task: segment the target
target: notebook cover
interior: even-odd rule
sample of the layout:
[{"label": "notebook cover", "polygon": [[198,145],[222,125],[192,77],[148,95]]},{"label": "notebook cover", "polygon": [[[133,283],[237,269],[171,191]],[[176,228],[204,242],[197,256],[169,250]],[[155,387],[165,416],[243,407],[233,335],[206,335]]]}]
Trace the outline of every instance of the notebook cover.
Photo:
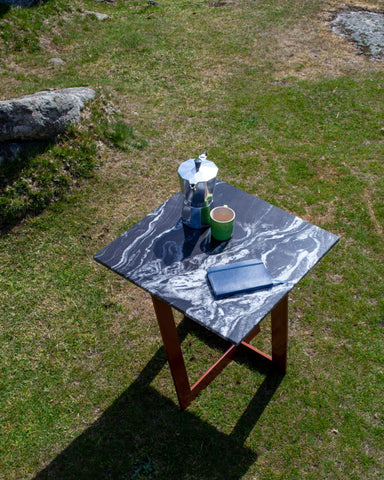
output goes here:
[{"label": "notebook cover", "polygon": [[263,262],[259,259],[252,259],[208,268],[207,271],[208,278],[216,297],[221,298],[233,294],[246,292],[263,288],[267,288],[273,286],[274,282],[270,276]]}]

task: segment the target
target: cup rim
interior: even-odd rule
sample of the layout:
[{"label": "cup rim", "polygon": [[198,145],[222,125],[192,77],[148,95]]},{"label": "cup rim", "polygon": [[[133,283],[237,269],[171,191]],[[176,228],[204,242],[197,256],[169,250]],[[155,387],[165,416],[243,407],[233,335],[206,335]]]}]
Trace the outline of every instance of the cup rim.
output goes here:
[{"label": "cup rim", "polygon": [[[213,221],[224,224],[232,222],[235,218],[236,214],[234,210],[230,207],[226,205],[220,205],[222,206],[217,206],[213,208],[210,212],[210,216]],[[232,215],[232,217],[230,220],[226,220],[224,221],[215,219],[212,215],[215,210],[219,210],[217,209],[223,209],[231,211]]]}]

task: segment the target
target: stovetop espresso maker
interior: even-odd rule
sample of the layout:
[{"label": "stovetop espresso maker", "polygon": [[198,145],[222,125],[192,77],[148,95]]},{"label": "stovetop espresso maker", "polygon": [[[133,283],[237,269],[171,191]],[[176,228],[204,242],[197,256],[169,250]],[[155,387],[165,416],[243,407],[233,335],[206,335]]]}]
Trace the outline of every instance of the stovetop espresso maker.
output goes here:
[{"label": "stovetop espresso maker", "polygon": [[206,151],[204,151],[198,158],[185,161],[178,167],[178,173],[181,185],[181,190],[184,196],[182,211],[182,222],[189,227],[196,229],[204,228],[209,225],[209,216],[213,201],[213,196],[218,169],[216,165],[211,161],[207,160]]}]

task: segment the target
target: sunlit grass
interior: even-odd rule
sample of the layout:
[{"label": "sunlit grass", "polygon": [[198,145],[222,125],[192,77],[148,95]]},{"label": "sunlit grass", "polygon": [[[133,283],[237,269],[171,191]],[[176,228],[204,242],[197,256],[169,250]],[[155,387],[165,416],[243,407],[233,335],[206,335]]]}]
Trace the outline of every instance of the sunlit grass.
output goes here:
[{"label": "sunlit grass", "polygon": [[[383,478],[383,411],[381,399],[384,380],[382,338],[384,310],[382,273],[384,206],[383,74],[381,66],[356,56],[319,26],[319,17],[328,6],[320,2],[184,2],[164,0],[154,7],[144,2],[49,2],[25,11],[17,9],[0,11],[0,94],[2,99],[46,89],[86,85],[98,93],[74,130],[30,157],[5,167],[9,190],[21,190],[19,222],[0,239],[1,340],[0,367],[0,478],[50,478],[269,479]],[[243,358],[229,366],[186,412],[180,413],[149,296],[92,261],[95,253],[180,189],[176,172],[179,163],[205,150],[218,167],[220,178],[341,236],[340,242],[291,294],[289,364],[285,378],[268,377]],[[193,381],[219,356],[222,346],[178,318],[189,373]],[[292,45],[304,41],[303,19],[313,27],[317,56],[300,57]],[[269,348],[269,332],[267,320],[256,344]],[[27,190],[42,198],[35,208],[25,208]],[[83,12],[89,9],[110,15],[101,23]],[[342,59],[350,57],[350,64],[334,67],[336,51]],[[60,56],[66,64],[54,68],[47,60]]]}]

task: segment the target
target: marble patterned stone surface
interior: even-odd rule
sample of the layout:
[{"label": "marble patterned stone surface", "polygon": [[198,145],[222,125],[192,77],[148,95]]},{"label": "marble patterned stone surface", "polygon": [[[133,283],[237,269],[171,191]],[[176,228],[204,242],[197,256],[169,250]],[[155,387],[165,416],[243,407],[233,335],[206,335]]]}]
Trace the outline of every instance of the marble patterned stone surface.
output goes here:
[{"label": "marble patterned stone surface", "polygon": [[[316,264],[334,245],[338,240],[337,236],[267,203],[224,182],[218,181],[214,194],[214,206],[226,204],[236,211],[236,219],[233,236],[229,241],[221,243],[211,239],[210,229],[194,230],[184,226],[180,219],[183,199],[181,192],[175,195],[94,256],[96,260],[212,331],[235,344],[240,343],[247,335],[271,310]],[[261,257],[272,277],[286,283],[266,289],[216,300],[209,284],[206,271],[207,267]]]}]

